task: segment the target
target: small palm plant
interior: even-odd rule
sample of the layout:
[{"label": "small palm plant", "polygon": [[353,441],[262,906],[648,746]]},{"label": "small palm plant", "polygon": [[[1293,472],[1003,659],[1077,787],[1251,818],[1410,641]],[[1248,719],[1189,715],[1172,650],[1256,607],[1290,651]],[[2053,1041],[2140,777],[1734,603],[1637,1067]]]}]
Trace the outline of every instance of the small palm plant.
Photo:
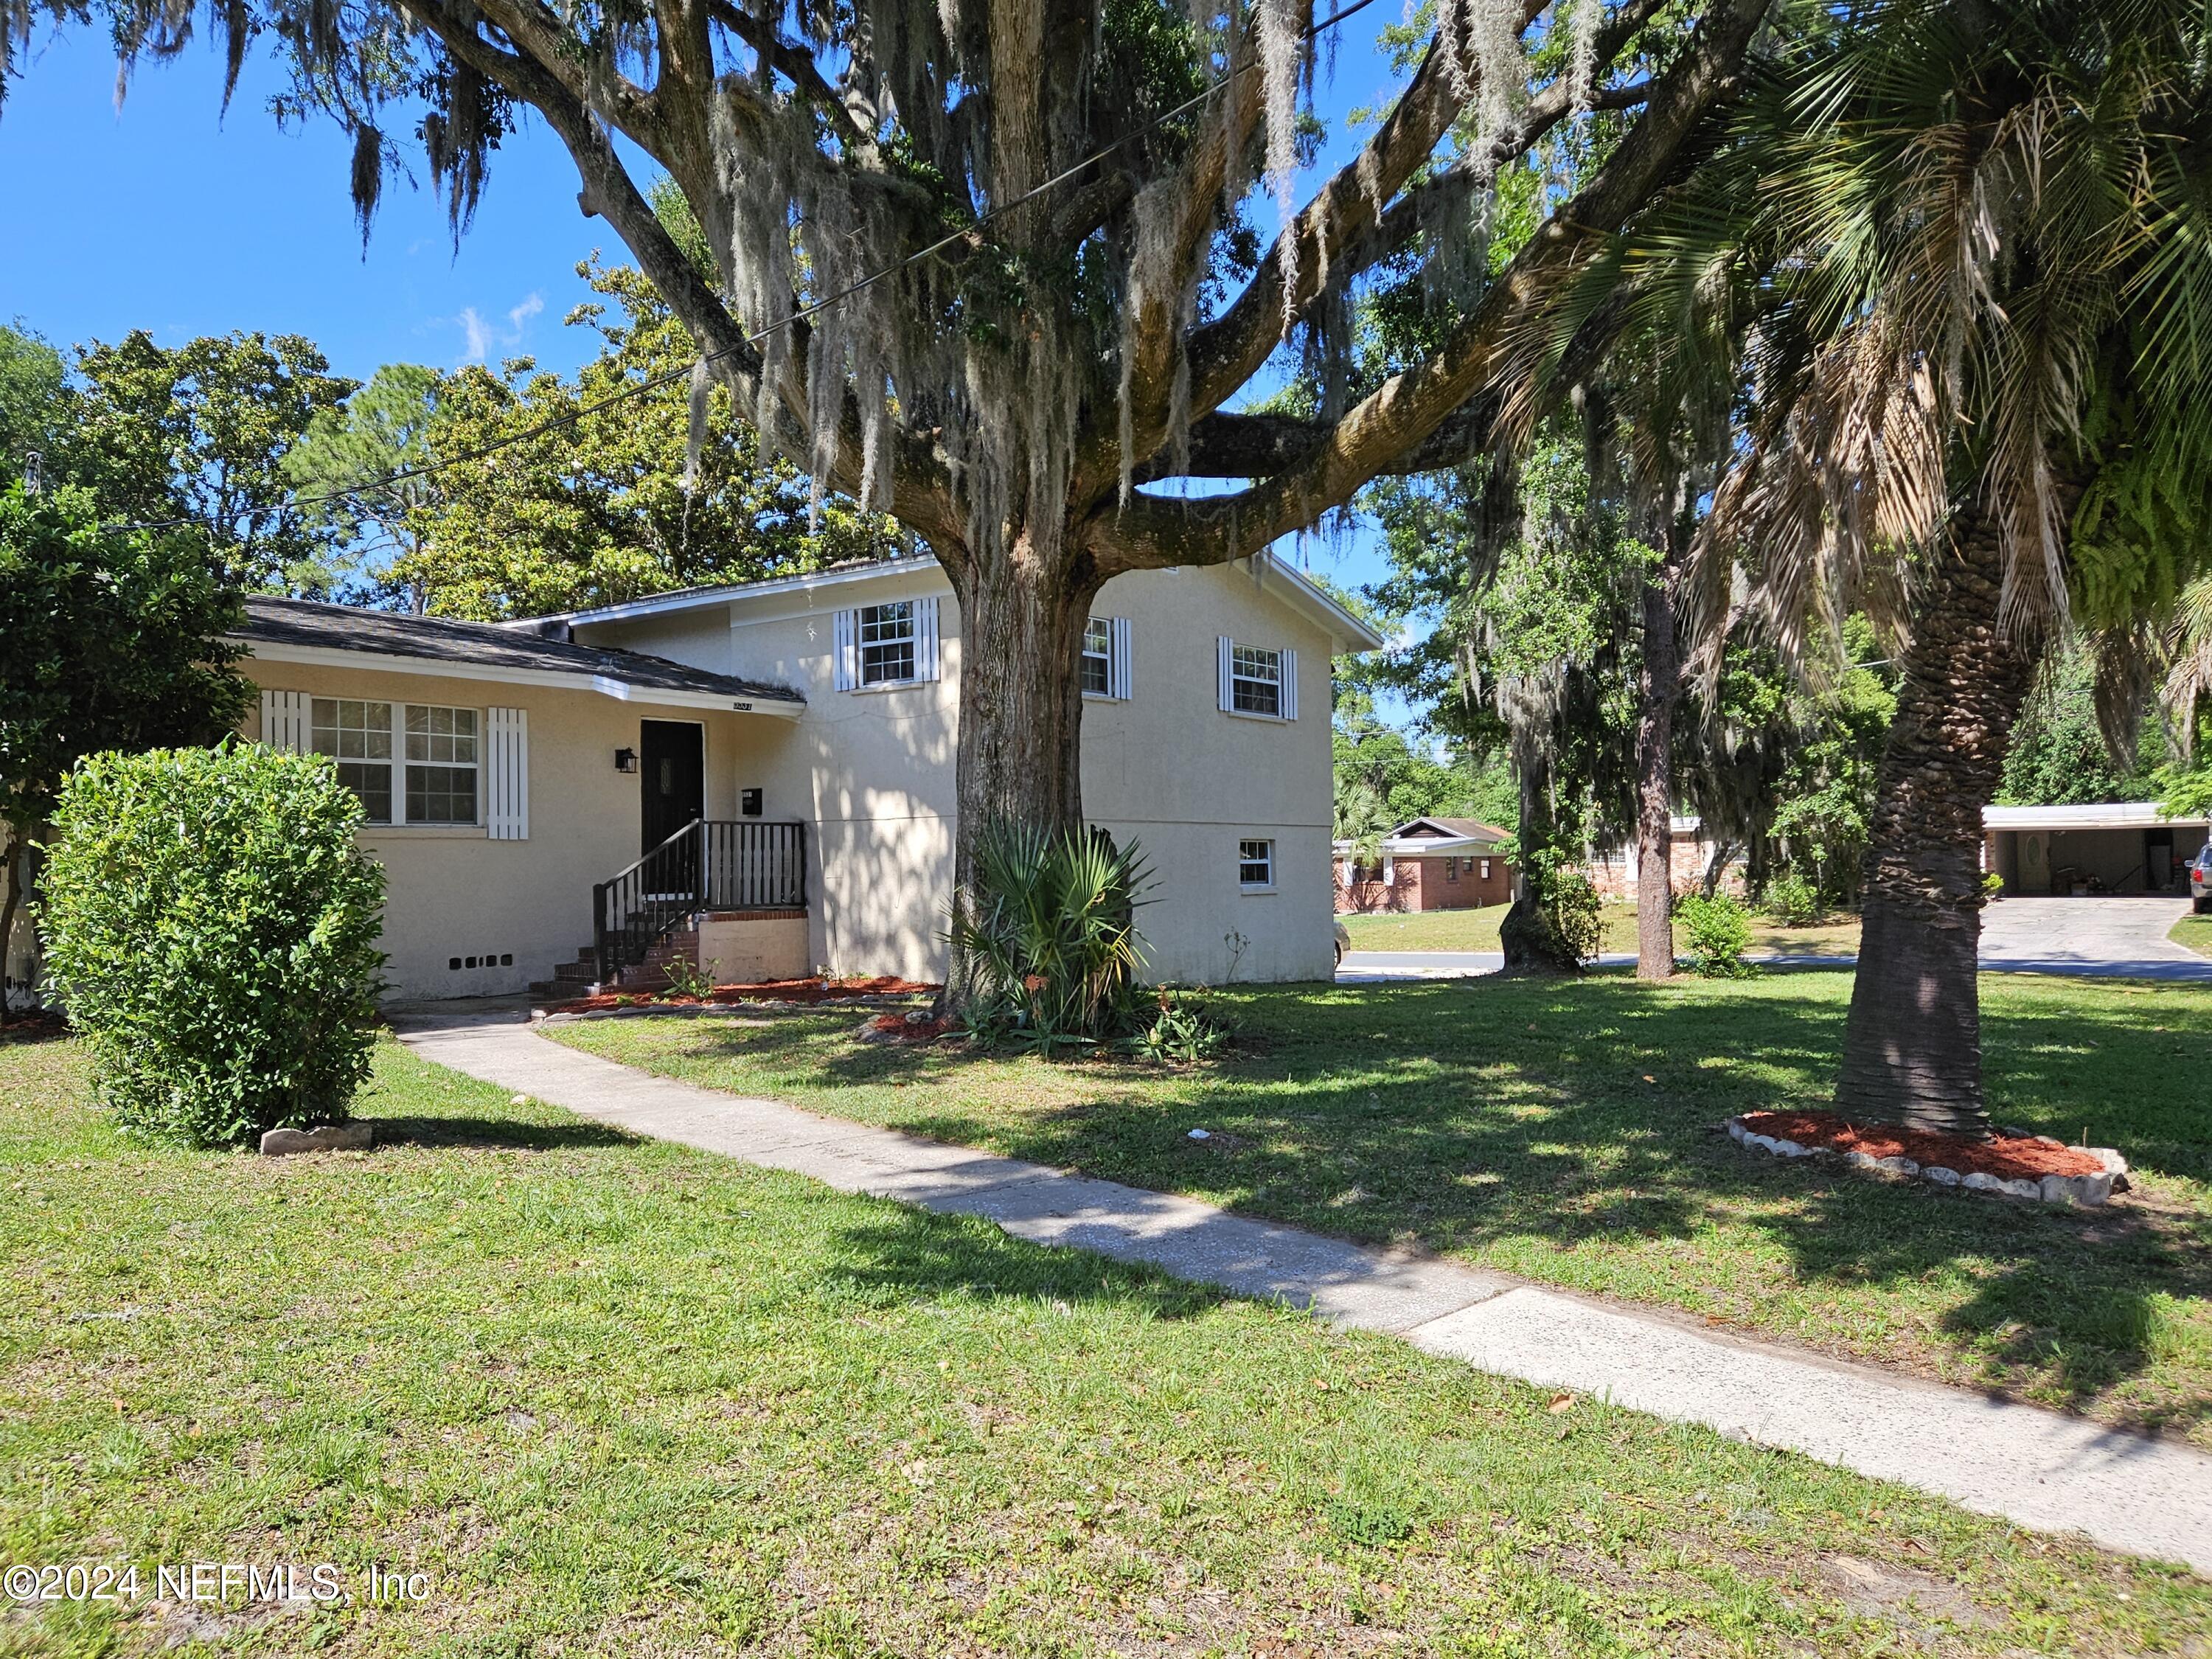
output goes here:
[{"label": "small palm plant", "polygon": [[950,992],[974,1037],[1042,1048],[1095,1043],[1120,1035],[1136,1011],[1145,955],[1133,915],[1152,879],[1139,849],[1119,847],[1100,829],[1067,833],[1001,822],[989,826],[980,835],[967,891],[956,898],[947,936],[954,964]]}]

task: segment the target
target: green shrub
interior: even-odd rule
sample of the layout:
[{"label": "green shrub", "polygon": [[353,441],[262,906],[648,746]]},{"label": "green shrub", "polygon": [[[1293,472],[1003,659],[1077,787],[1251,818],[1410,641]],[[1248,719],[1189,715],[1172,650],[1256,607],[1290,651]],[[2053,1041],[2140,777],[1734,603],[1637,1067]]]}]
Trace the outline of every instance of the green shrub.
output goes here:
[{"label": "green shrub", "polygon": [[2004,890],[2004,878],[1998,872],[1989,872],[1984,874],[1982,884],[1982,890],[1985,902],[1993,902],[2002,896]]},{"label": "green shrub", "polygon": [[1692,970],[1702,976],[1721,978],[1743,977],[1758,971],[1741,959],[1751,937],[1749,914],[1734,896],[1723,892],[1709,898],[1692,892],[1678,900],[1676,914],[1689,936]]},{"label": "green shrub", "polygon": [[49,976],[94,1057],[100,1093],[127,1133],[198,1146],[240,1143],[270,1127],[338,1121],[368,1071],[383,954],[378,950],[384,872],[355,845],[362,808],[328,760],[233,742],[220,749],[97,754],[81,762],[62,787],[42,890]]},{"label": "green shrub", "polygon": [[1817,922],[1823,910],[1820,895],[1812,884],[1795,871],[1790,871],[1769,882],[1763,897],[1766,910],[1776,921],[1787,927],[1807,927]]},{"label": "green shrub", "polygon": [[1140,1018],[1145,1003],[1137,980],[1145,959],[1133,915],[1150,882],[1149,871],[1135,846],[1121,849],[1101,830],[1065,834],[1003,823],[987,825],[979,836],[968,900],[956,902],[947,938],[954,961],[956,1000],[971,1041],[1042,1048],[1100,1042],[1121,1036]]}]

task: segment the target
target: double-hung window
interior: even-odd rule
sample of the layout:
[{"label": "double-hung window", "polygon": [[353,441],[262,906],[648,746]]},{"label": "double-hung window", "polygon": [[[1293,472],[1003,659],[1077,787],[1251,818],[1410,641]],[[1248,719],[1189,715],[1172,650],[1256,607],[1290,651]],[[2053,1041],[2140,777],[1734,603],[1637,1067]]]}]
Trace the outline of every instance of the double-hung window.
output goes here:
[{"label": "double-hung window", "polygon": [[408,706],[405,714],[405,802],[409,823],[472,825],[477,823],[477,715],[476,710],[439,707]]},{"label": "double-hung window", "polygon": [[311,729],[313,751],[333,757],[339,779],[362,799],[366,819],[372,823],[392,823],[392,706],[389,702],[319,698],[312,702]]},{"label": "double-hung window", "polygon": [[1224,636],[1218,640],[1218,706],[1224,712],[1259,719],[1292,720],[1297,718],[1297,662],[1295,651],[1242,643]]},{"label": "double-hung window", "polygon": [[1281,653],[1273,649],[1238,645],[1234,647],[1231,667],[1232,709],[1236,712],[1279,717],[1282,711],[1282,675]]},{"label": "double-hung window", "polygon": [[902,683],[915,680],[918,642],[914,601],[900,600],[860,608],[858,613],[860,684],[866,685]]},{"label": "double-hung window", "polygon": [[1092,616],[1086,620],[1079,663],[1080,692],[1086,697],[1122,701],[1132,697],[1131,622],[1127,618]]},{"label": "double-hung window", "polygon": [[1244,891],[1267,890],[1274,887],[1274,842],[1267,839],[1243,839],[1239,841],[1238,877],[1240,887]]},{"label": "double-hung window", "polygon": [[1109,618],[1090,617],[1086,623],[1080,663],[1081,690],[1085,695],[1104,697],[1112,696],[1112,625]]},{"label": "double-hung window", "polygon": [[308,732],[313,750],[333,757],[340,780],[359,795],[368,823],[473,826],[479,823],[479,711],[472,709],[318,697],[312,700]]}]

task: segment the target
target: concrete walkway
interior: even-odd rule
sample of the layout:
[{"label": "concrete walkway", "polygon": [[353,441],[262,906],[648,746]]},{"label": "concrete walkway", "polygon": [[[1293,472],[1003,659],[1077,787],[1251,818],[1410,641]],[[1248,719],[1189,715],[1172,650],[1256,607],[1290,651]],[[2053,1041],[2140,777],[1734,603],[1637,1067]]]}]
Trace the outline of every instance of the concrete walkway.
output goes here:
[{"label": "concrete walkway", "polygon": [[1631,1311],[1425,1257],[1358,1248],[1292,1228],[1231,1216],[1206,1205],[664,1079],[553,1043],[512,1015],[423,1016],[402,1019],[401,1038],[425,1058],[624,1129],[813,1177],[838,1189],[988,1218],[1012,1235],[1043,1244],[1083,1248],[1247,1296],[1283,1298],[1345,1325],[1399,1335],[1425,1350],[1544,1387],[1565,1389],[1921,1488],[2033,1528],[2078,1532],[2112,1549],[2179,1561],[2212,1575],[2212,1460],[2185,1448],[2018,1405],[1719,1334],[1656,1314]]}]

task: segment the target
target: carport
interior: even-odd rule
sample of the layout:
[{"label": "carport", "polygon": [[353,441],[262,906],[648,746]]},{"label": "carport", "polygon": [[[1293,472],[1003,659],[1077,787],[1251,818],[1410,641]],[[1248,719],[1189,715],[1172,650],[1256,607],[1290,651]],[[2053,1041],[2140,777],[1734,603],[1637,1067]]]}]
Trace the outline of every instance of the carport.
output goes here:
[{"label": "carport", "polygon": [[2207,841],[2208,823],[2204,818],[2169,819],[2153,803],[2098,803],[2056,806],[1992,806],[1984,809],[1984,867],[2002,876],[2007,895],[2045,896],[2110,894],[2181,893],[2186,890],[2185,863]]}]

